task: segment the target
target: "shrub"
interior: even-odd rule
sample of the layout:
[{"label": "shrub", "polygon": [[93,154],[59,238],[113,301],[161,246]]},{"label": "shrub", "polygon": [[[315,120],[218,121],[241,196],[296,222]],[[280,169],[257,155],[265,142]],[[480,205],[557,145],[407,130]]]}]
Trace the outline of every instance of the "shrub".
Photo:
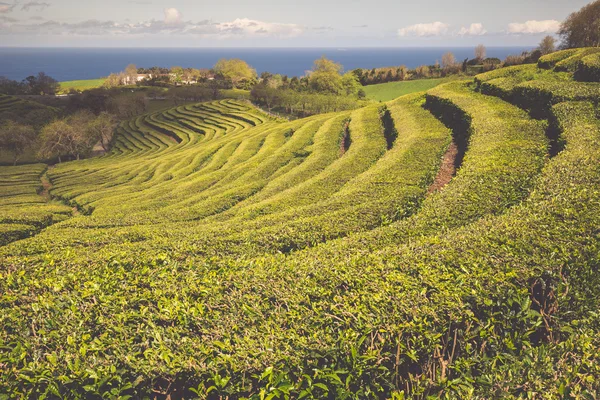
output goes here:
[{"label": "shrub", "polygon": [[578,49],[567,49],[542,56],[538,61],[538,67],[544,69],[552,69],[557,63],[566,59],[576,54],[581,50]]},{"label": "shrub", "polygon": [[588,48],[586,49],[581,49],[573,55],[556,63],[555,67],[555,71],[559,72],[562,71],[575,72],[580,62],[583,58],[587,56],[595,53],[600,52],[600,48]]},{"label": "shrub", "polygon": [[[316,398],[368,399],[437,398],[524,398],[542,392],[546,398],[593,397],[600,389],[600,308],[598,267],[600,212],[600,123],[597,117],[598,84],[572,82],[571,75],[525,66],[478,76],[479,90],[503,90],[513,103],[522,98],[543,103],[550,122],[536,120],[512,103],[474,91],[472,81],[454,82],[384,104],[286,122],[270,118],[246,102],[226,100],[180,106],[135,117],[120,124],[112,151],[104,157],[60,164],[46,172],[52,184],[50,203],[37,196],[46,166],[0,167],[0,398],[240,398],[257,399]],[[427,194],[452,135],[461,152],[456,174],[441,191]],[[563,151],[548,157],[547,125],[567,143]],[[583,95],[592,102],[569,101]],[[29,228],[33,237],[18,241]]]},{"label": "shrub", "polygon": [[576,80],[584,82],[600,82],[600,53],[595,53],[582,58],[578,65],[574,76]]}]

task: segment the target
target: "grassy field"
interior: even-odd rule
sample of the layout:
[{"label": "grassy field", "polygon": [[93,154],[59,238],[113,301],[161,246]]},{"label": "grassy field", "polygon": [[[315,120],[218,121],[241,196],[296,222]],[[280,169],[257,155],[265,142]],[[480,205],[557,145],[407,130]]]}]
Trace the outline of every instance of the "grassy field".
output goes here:
[{"label": "grassy field", "polygon": [[[59,164],[0,167],[0,398],[57,398],[80,399],[127,398],[276,399],[489,399],[567,398],[594,399],[600,390],[600,235],[600,124],[598,113],[600,82],[595,81],[600,60],[585,49],[541,58],[540,63],[503,69],[350,111],[322,114],[292,121],[275,121],[245,101],[230,99],[160,108],[119,124],[111,151],[102,157]],[[448,154],[454,154],[455,176],[432,189]]]},{"label": "grassy field", "polygon": [[80,91],[97,88],[102,86],[106,79],[102,78],[100,79],[80,80],[68,81],[60,82],[60,93],[67,93],[72,89]]},{"label": "grassy field", "polygon": [[440,79],[425,79],[410,81],[392,82],[366,86],[362,88],[366,91],[367,98],[384,102],[389,101],[404,95],[428,90],[446,81],[442,77]]}]

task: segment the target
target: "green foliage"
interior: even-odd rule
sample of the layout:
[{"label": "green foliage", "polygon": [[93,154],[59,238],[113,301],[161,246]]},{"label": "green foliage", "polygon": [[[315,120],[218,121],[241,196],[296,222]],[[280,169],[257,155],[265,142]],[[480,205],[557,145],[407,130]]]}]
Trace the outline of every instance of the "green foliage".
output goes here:
[{"label": "green foliage", "polygon": [[600,47],[600,32],[598,28],[600,25],[600,1],[596,0],[584,6],[578,11],[571,14],[562,22],[561,27],[558,33],[561,37],[562,41],[562,47],[567,48]]},{"label": "green foliage", "polygon": [[600,82],[600,53],[596,53],[583,57],[579,63],[576,71],[574,75],[575,79],[579,81],[588,82]]},{"label": "green foliage", "polygon": [[575,72],[581,60],[587,56],[593,54],[600,52],[600,48],[584,48],[586,49],[581,49],[575,54],[571,56],[556,63],[555,67],[555,71],[559,72],[562,71],[571,72]]},{"label": "green foliage", "polygon": [[42,192],[42,184],[40,177],[46,172],[46,166],[42,164],[34,164],[32,165],[0,168],[0,246],[16,240],[22,239],[34,234],[53,223],[61,221],[70,216],[72,210],[66,206],[49,202],[37,193]]},{"label": "green foliage", "polygon": [[244,61],[239,59],[222,59],[217,62],[213,68],[216,73],[231,81],[233,84],[234,88],[243,89],[247,90],[253,83],[256,79],[256,71]]},{"label": "green foliage", "polygon": [[[475,79],[478,89],[483,93],[499,96],[528,110],[536,117],[549,118],[552,106],[565,101],[596,101],[600,92],[600,84],[593,82],[575,82],[576,74],[569,72],[555,72],[532,65],[528,66],[518,66],[494,71],[479,75]],[[581,64],[581,60],[594,56],[596,49],[579,49],[575,51],[575,55],[571,55],[556,64],[555,71],[562,65],[564,69],[571,70],[567,65]]]},{"label": "green foliage", "polygon": [[354,75],[350,73],[342,76],[343,67],[339,64],[324,57],[315,61],[313,68],[308,77],[309,87],[316,92],[337,95],[345,94],[346,95],[355,94],[358,90],[359,84],[358,79]]},{"label": "green foliage", "polygon": [[555,67],[557,63],[562,61],[578,53],[580,49],[567,49],[548,54],[541,57],[538,61],[538,67],[544,69],[551,69]]},{"label": "green foliage", "polygon": [[[59,164],[44,174],[45,165],[0,168],[0,398],[172,398],[321,399],[536,398],[593,398],[600,389],[599,241],[600,211],[600,124],[597,119],[597,85],[574,81],[572,73],[541,70],[534,65],[483,74],[473,81],[452,82],[387,103],[289,121],[275,120],[243,101],[223,100],[182,105],[133,117],[119,123],[111,151],[102,157]],[[428,193],[452,140],[459,150],[456,175],[439,191]],[[535,100],[549,121],[534,120],[524,109]],[[549,156],[550,132],[565,143],[564,150]],[[52,183],[49,193],[35,193]]]}]

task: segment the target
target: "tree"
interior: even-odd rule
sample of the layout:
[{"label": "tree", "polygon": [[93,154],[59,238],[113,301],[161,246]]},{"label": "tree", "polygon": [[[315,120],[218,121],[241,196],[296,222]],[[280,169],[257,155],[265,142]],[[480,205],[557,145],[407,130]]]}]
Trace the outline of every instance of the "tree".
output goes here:
[{"label": "tree", "polygon": [[526,57],[523,55],[508,55],[502,64],[506,67],[511,66],[520,65],[524,63]]},{"label": "tree", "polygon": [[280,91],[276,88],[270,86],[266,83],[262,83],[257,85],[252,89],[251,94],[251,98],[259,103],[266,105],[269,112],[271,112],[271,110],[277,100],[280,99],[281,95]]},{"label": "tree", "polygon": [[555,51],[555,45],[556,41],[552,36],[548,35],[548,36],[544,37],[540,43],[538,48],[542,55],[550,54],[551,53]]},{"label": "tree", "polygon": [[24,80],[24,84],[27,88],[28,94],[41,95],[53,95],[59,90],[60,84],[56,80],[42,72],[41,72],[36,76],[29,76]]},{"label": "tree", "polygon": [[188,84],[190,84],[194,82],[199,82],[202,76],[201,70],[192,68],[188,68],[184,70],[183,80]]},{"label": "tree", "polygon": [[41,145],[39,151],[40,158],[48,158],[57,157],[60,163],[62,160],[62,156],[69,155],[74,157],[79,160],[81,156],[89,153],[93,148],[96,143],[100,142],[107,150],[115,124],[114,118],[106,113],[101,113],[99,117],[95,117],[94,114],[87,110],[81,110],[66,118],[54,121],[43,128],[40,135],[40,139]]},{"label": "tree", "polygon": [[50,158],[57,157],[59,162],[62,162],[62,156],[70,153],[72,146],[72,139],[74,136],[71,126],[63,119],[52,122],[42,129],[40,136],[41,145],[38,153],[41,158]]},{"label": "tree", "polygon": [[475,49],[475,59],[479,60],[480,61],[484,60],[486,57],[486,49],[484,45],[483,44],[479,44]]},{"label": "tree", "polygon": [[95,119],[95,116],[88,110],[83,109],[68,117],[67,122],[71,127],[73,136],[72,138],[70,152],[79,160],[81,155],[90,151],[99,140],[99,138],[95,136],[95,131],[89,128]]},{"label": "tree", "polygon": [[22,124],[11,121],[7,121],[2,125],[0,127],[0,148],[7,150],[13,154],[13,165],[16,165],[18,161],[25,151],[33,145],[36,139],[36,130],[31,126]]},{"label": "tree", "polygon": [[11,80],[3,76],[0,76],[0,93],[9,95],[24,94],[24,84],[16,81]]},{"label": "tree", "polygon": [[134,64],[130,64],[125,68],[124,75],[124,79],[127,85],[135,85],[137,82],[138,69],[137,68]]},{"label": "tree", "polygon": [[457,62],[455,57],[453,53],[449,52],[446,52],[442,57],[442,67],[445,71],[455,66]]},{"label": "tree", "polygon": [[559,32],[562,40],[562,48],[595,47],[600,46],[600,0],[597,0],[585,6],[580,10],[571,14],[561,25]]},{"label": "tree", "polygon": [[94,143],[99,142],[104,151],[108,151],[117,123],[114,116],[106,112],[102,112],[99,116],[90,121],[87,127],[87,135]]},{"label": "tree", "polygon": [[429,66],[424,65],[417,67],[415,70],[416,76],[420,78],[427,78],[431,76],[431,71]]},{"label": "tree", "polygon": [[361,85],[358,79],[353,73],[347,73],[342,76],[342,80],[343,94],[348,96],[352,95],[356,95],[361,88]]},{"label": "tree", "polygon": [[177,83],[182,83],[184,73],[184,69],[182,67],[178,66],[173,66],[170,71],[171,77],[172,82]]},{"label": "tree", "polygon": [[213,68],[216,73],[231,81],[233,86],[237,88],[241,81],[250,81],[256,79],[257,75],[256,71],[244,61],[240,59],[220,59]]},{"label": "tree", "polygon": [[323,56],[323,57],[314,62],[313,68],[308,77],[310,86],[314,91],[335,94],[340,94],[343,89],[343,84],[341,72],[343,71],[343,67],[340,64],[328,59]]},{"label": "tree", "polygon": [[267,78],[264,81],[267,86],[271,88],[276,89],[282,86],[283,84],[283,80],[281,75],[277,74],[275,75],[271,75]]},{"label": "tree", "polygon": [[107,78],[103,84],[104,87],[111,88],[119,86],[119,85],[123,84],[122,80],[118,74],[111,73]]},{"label": "tree", "polygon": [[403,81],[407,79],[408,77],[408,69],[405,65],[401,65],[397,70],[397,74],[398,80]]}]

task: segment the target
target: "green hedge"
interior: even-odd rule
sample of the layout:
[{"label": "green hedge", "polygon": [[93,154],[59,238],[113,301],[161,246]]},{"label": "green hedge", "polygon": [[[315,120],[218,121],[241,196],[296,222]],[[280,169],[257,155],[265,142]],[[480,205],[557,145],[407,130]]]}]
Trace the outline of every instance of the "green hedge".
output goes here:
[{"label": "green hedge", "polygon": [[[546,122],[536,121],[519,108],[500,99],[475,92],[470,82],[450,83],[427,92],[425,109],[421,94],[386,104],[397,135],[390,149],[378,106],[284,123],[267,121],[250,128],[210,110],[179,109],[140,118],[122,128],[119,135],[130,149],[103,157],[58,165],[49,172],[56,194],[96,210],[51,226],[30,238],[0,247],[0,398],[138,398],[277,399],[530,398],[593,398],[600,390],[600,274],[600,239],[600,128],[594,103],[572,101],[554,105],[555,100],[577,98],[564,93],[572,83],[545,80],[536,73],[532,81],[517,84],[552,93],[546,105],[551,125],[566,141],[565,149],[552,158],[547,157]],[[449,140],[449,132],[433,114],[454,130],[455,140],[466,144],[465,158],[455,177],[439,193],[425,193]],[[37,187],[43,165],[24,169],[0,169],[2,187]],[[156,141],[164,135],[152,128],[157,124],[182,136],[182,143]],[[282,244],[298,245],[304,242],[310,247],[287,254],[277,253]],[[186,121],[213,133],[202,135],[177,121],[185,116]],[[346,152],[339,151],[347,127],[352,141]],[[396,217],[377,214],[398,206]],[[220,205],[228,210],[211,216],[207,214]],[[11,201],[5,215],[18,216]],[[519,78],[497,76],[485,82],[502,86],[493,80]],[[239,105],[231,110],[253,113]],[[181,220],[191,214],[206,218]],[[376,228],[353,235],[352,230]]]},{"label": "green hedge", "polygon": [[513,90],[513,95],[516,103],[532,112],[536,116],[548,118],[550,111],[552,105],[567,101],[596,101],[600,95],[600,84],[596,83],[576,82],[544,81],[531,81],[517,85]]},{"label": "green hedge", "polygon": [[575,72],[581,60],[587,56],[593,54],[600,52],[600,48],[585,48],[580,50],[575,54],[570,57],[563,60],[557,62],[554,69],[558,72],[562,71]]},{"label": "green hedge", "polygon": [[575,79],[579,81],[588,82],[600,82],[600,53],[595,53],[582,58],[578,65],[577,69],[575,73]]},{"label": "green hedge", "polygon": [[568,49],[566,50],[558,51],[541,57],[538,61],[538,67],[544,69],[553,69],[557,63],[566,59],[579,53],[580,49]]}]

